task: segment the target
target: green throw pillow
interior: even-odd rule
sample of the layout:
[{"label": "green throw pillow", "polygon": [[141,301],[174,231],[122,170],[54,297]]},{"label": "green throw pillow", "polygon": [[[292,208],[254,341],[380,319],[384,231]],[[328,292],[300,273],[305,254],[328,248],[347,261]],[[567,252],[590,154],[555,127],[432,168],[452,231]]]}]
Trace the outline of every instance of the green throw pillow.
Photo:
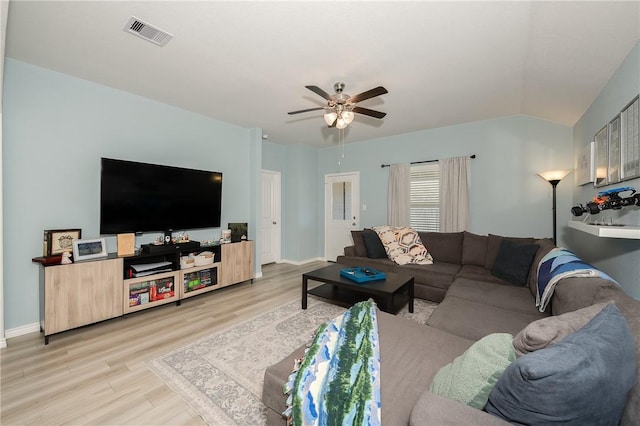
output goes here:
[{"label": "green throw pillow", "polygon": [[430,391],[447,398],[459,401],[478,409],[483,409],[494,386],[504,371],[516,358],[515,352],[512,342],[514,337],[507,333],[495,333],[486,336],[475,343],[466,351],[451,363],[441,368],[434,378],[430,386]]}]

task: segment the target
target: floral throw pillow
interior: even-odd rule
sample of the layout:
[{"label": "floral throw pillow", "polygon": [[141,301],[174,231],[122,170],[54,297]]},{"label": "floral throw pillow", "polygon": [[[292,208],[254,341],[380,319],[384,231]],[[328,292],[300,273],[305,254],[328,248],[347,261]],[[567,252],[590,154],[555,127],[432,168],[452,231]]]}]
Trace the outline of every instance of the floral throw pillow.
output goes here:
[{"label": "floral throw pillow", "polygon": [[378,235],[385,249],[388,258],[399,265],[412,264],[433,264],[433,259],[422,242],[418,234],[413,228],[406,227],[378,226],[373,228]]}]

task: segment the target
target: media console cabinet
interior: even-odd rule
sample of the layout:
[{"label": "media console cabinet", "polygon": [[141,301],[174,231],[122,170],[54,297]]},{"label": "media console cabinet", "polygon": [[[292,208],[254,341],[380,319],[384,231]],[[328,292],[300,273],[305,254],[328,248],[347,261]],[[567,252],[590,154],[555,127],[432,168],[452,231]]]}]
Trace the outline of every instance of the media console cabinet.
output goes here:
[{"label": "media console cabinet", "polygon": [[[194,249],[169,248],[165,251],[118,257],[114,253],[105,258],[78,262],[70,264],[52,264],[42,257],[37,257],[31,260],[40,264],[40,327],[44,335],[44,343],[48,344],[50,335],[153,307],[173,302],[179,304],[183,299],[253,279],[255,241],[242,241]],[[180,270],[180,257],[205,250],[214,252],[214,263]],[[134,276],[132,265],[154,264],[160,262],[168,262],[169,271],[145,276]]]}]

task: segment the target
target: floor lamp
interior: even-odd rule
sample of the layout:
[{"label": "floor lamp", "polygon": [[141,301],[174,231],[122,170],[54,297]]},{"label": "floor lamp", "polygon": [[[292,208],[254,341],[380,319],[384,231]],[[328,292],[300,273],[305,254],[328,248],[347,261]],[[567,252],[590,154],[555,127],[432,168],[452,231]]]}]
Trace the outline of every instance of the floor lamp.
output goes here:
[{"label": "floor lamp", "polygon": [[554,245],[557,245],[557,230],[556,207],[556,188],[559,182],[571,172],[571,170],[559,170],[555,171],[551,171],[541,172],[537,174],[547,181],[552,185],[553,191],[553,205],[552,209],[553,219],[553,239]]}]

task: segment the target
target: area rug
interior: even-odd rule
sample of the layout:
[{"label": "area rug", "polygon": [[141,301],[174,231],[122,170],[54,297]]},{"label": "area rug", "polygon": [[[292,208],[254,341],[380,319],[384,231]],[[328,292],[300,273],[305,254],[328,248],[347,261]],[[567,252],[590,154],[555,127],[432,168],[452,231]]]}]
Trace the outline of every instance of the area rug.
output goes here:
[{"label": "area rug", "polygon": [[[296,348],[310,341],[314,332],[320,324],[342,313],[346,309],[310,297],[307,310],[302,310],[298,299],[282,306],[232,326],[228,329],[191,343],[147,362],[148,366],[195,409],[209,425],[263,425],[266,421],[266,410],[261,401],[264,371],[269,366],[278,362]],[[405,307],[398,315],[424,324],[438,304],[416,298],[414,313],[410,314]]]}]

